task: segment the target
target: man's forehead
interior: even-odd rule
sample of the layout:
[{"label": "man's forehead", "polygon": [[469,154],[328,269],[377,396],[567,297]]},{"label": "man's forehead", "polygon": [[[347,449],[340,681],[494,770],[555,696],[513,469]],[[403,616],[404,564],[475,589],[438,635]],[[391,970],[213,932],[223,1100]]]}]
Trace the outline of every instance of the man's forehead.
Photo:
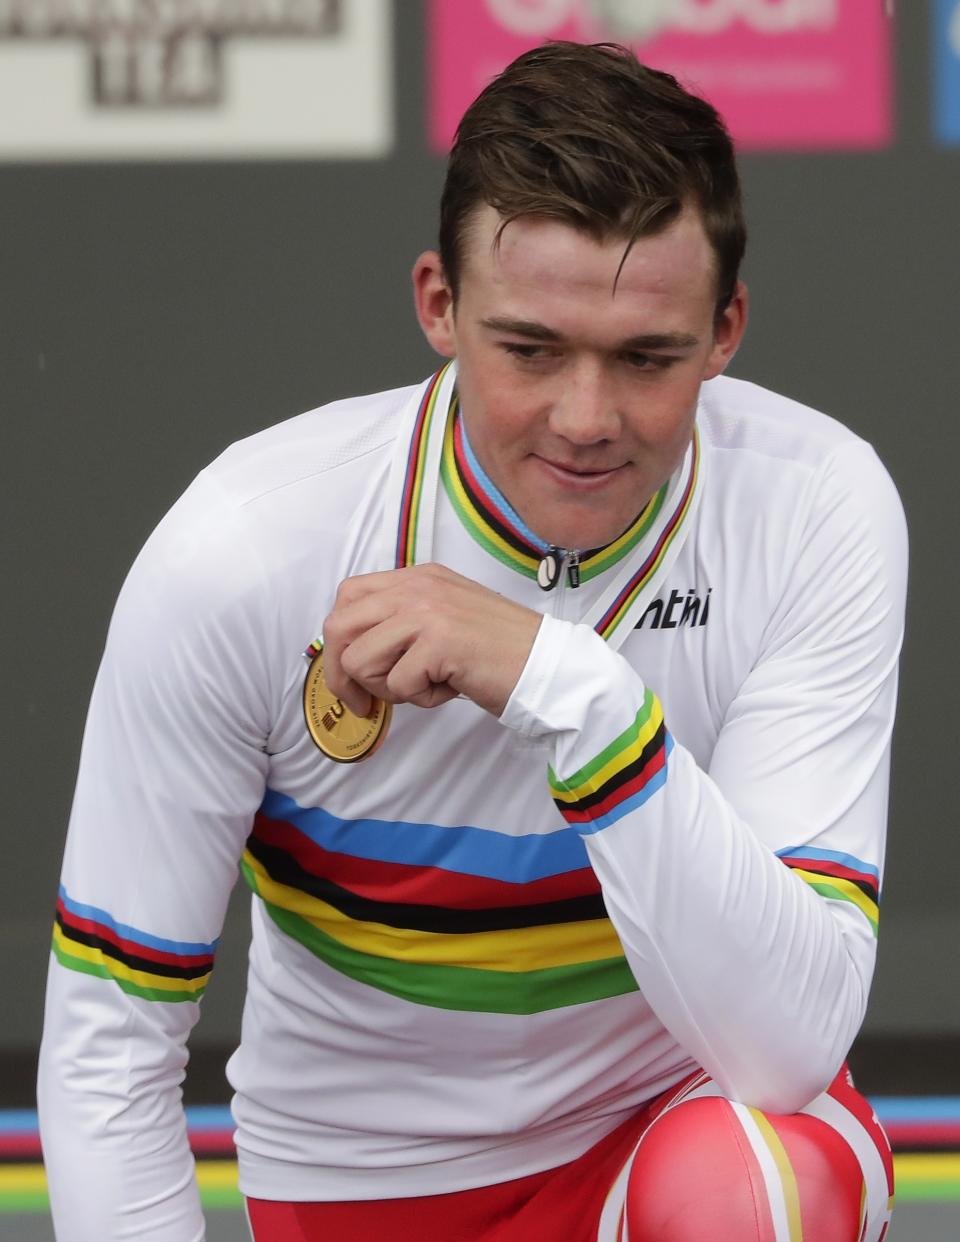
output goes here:
[{"label": "man's forehead", "polygon": [[470,213],[463,233],[460,254],[461,280],[474,278],[493,285],[514,284],[543,288],[595,289],[614,295],[661,284],[714,295],[718,264],[697,209],[686,208],[663,228],[634,239],[627,233],[615,232],[602,236],[567,221],[535,212],[507,219],[487,203]]},{"label": "man's forehead", "polygon": [[461,232],[461,259],[501,256],[504,250],[520,244],[533,233],[548,233],[555,242],[567,237],[571,239],[585,239],[599,245],[618,244],[625,248],[630,245],[631,235],[627,229],[602,232],[580,225],[575,221],[546,210],[508,215],[503,214],[490,204],[480,203],[465,216]]},{"label": "man's forehead", "polygon": [[618,264],[628,259],[633,250],[642,242],[674,235],[700,243],[704,262],[716,267],[716,256],[707,235],[700,210],[694,205],[686,205],[660,228],[652,229],[635,236],[626,228],[601,232],[548,212],[532,212],[506,217],[490,204],[480,203],[464,219],[460,234],[459,264],[503,262],[520,254],[534,242],[550,250],[588,252],[591,247],[617,257]]}]

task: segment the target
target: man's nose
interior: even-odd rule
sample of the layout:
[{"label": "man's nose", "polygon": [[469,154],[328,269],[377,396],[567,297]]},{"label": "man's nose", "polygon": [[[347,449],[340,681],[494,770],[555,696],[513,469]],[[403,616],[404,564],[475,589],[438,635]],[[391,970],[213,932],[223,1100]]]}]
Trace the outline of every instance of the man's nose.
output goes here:
[{"label": "man's nose", "polygon": [[584,360],[568,371],[564,384],[552,408],[549,423],[551,432],[571,443],[584,446],[617,439],[620,433],[621,422],[612,386],[607,380],[602,363],[594,360]]}]

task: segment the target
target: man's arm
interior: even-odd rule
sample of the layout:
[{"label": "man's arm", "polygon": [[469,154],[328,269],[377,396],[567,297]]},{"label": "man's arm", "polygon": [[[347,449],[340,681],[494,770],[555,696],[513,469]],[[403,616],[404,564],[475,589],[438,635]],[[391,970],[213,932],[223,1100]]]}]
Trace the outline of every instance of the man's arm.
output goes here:
[{"label": "man's arm", "polygon": [[863,1019],[875,957],[877,902],[885,833],[889,756],[905,590],[906,542],[902,511],[889,479],[866,445],[854,444],[838,452],[812,506],[786,591],[767,627],[762,654],[731,702],[707,772],[670,733],[670,710],[627,664],[588,629],[546,620],[503,720],[523,732],[550,736],[555,741],[550,783],[558,808],[585,840],[610,915],[642,992],[681,1045],[735,1098],[772,1111],[794,1111],[823,1089],[838,1069]]},{"label": "man's arm", "polygon": [[889,754],[905,590],[906,545],[902,511],[889,479],[868,447],[855,442],[838,451],[811,509],[787,590],[769,622],[762,653],[729,708],[707,772],[669,732],[669,711],[633,668],[588,627],[543,618],[435,566],[357,579],[345,588],[326,627],[329,684],[355,711],[365,710],[365,692],[431,707],[456,692],[467,695],[516,731],[552,741],[550,791],[573,829],[583,834],[610,915],[641,990],[676,1040],[734,1097],[773,1111],[795,1111],[832,1079],[862,1020],[875,956],[876,891],[883,859]]},{"label": "man's arm", "polygon": [[55,1225],[59,1242],[105,1242],[126,1237],[161,1242],[197,1242],[204,1234],[181,1101],[187,1035],[195,1023],[240,854],[264,786],[269,707],[256,683],[270,620],[252,583],[259,571],[244,531],[229,515],[209,522],[216,499],[201,479],[159,528],[129,575],[115,613],[89,714],[64,864],[50,968],[39,1086],[41,1129]]}]

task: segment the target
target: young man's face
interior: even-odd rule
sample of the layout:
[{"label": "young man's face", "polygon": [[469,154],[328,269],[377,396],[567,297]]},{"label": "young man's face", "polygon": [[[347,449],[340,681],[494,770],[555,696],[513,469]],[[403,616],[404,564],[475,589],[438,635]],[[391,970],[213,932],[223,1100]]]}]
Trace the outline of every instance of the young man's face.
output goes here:
[{"label": "young man's face", "polygon": [[700,384],[721,372],[737,347],[745,324],[747,296],[742,286],[722,318],[715,320],[716,277],[714,256],[697,213],[689,209],[660,234],[637,239],[617,277],[625,246],[623,239],[598,242],[568,225],[535,216],[511,221],[493,247],[500,216],[485,205],[472,217],[463,242],[459,296],[454,307],[435,251],[422,255],[413,272],[418,314],[428,340],[442,355],[457,358],[462,415],[472,447],[484,469],[530,528],[548,543],[581,550],[606,544],[620,534],[679,465],[691,437]]}]

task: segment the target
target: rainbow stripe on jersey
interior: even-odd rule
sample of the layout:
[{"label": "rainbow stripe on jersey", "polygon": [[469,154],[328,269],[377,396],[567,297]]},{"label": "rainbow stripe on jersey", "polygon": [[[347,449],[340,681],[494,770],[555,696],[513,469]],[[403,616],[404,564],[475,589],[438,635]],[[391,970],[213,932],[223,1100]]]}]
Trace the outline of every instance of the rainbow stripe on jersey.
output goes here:
[{"label": "rainbow stripe on jersey", "polygon": [[580,835],[564,831],[516,836],[478,827],[339,818],[320,808],[303,808],[287,796],[268,790],[241,863],[244,876],[277,926],[332,968],[356,980],[416,1004],[463,1011],[529,1014],[621,995],[638,989],[606,910]]},{"label": "rainbow stripe on jersey", "polygon": [[207,944],[164,939],[118,922],[105,910],[73,900],[61,885],[59,893],[51,948],[59,963],[66,968],[113,981],[126,993],[146,1000],[170,1002],[198,1001],[203,994],[211,974],[217,941]]},{"label": "rainbow stripe on jersey", "polygon": [[879,911],[879,872],[877,868],[849,854],[808,846],[777,851],[777,857],[826,900],[850,903],[860,910],[870,925],[875,937],[878,933]]}]

